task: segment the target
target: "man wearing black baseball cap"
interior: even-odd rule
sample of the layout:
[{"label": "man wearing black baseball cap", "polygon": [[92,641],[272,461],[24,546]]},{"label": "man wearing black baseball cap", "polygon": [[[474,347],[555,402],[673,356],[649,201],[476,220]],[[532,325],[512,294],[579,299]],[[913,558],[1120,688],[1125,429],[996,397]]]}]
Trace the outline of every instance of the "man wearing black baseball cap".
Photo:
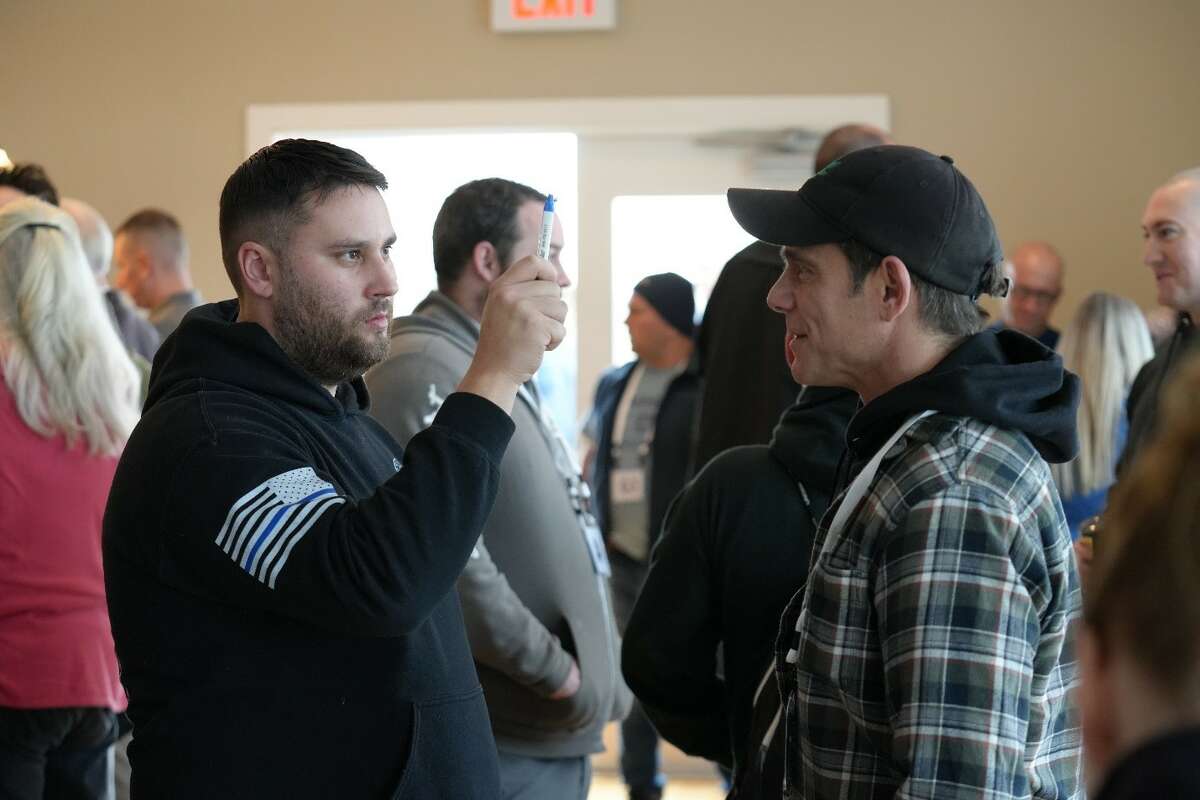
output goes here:
[{"label": "man wearing black baseball cap", "polygon": [[787,796],[814,798],[936,797],[1065,798],[1080,796],[1080,736],[1068,696],[1076,681],[1076,662],[1067,638],[1069,623],[1079,614],[1080,596],[1067,525],[1046,464],[1075,456],[1078,383],[1054,353],[1030,338],[1008,331],[981,331],[983,318],[974,301],[983,293],[1005,293],[997,233],[981,196],[950,160],[913,147],[883,146],[855,152],[831,164],[796,192],[731,189],[728,198],[735,217],[748,233],[781,246],[785,268],[766,301],[786,319],[788,360],[797,383],[853,388],[865,403],[850,423],[838,497],[820,523],[807,588],[785,616],[782,630],[794,631],[781,649],[786,704]]}]

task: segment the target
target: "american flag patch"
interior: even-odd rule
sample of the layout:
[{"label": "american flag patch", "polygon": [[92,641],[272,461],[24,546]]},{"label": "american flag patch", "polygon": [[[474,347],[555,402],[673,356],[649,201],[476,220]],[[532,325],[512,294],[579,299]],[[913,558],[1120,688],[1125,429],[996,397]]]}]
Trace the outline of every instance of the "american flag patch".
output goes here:
[{"label": "american flag patch", "polygon": [[272,589],[293,548],[307,533],[319,517],[329,509],[345,502],[346,498],[339,495],[333,485],[319,478],[311,467],[303,467],[273,477],[246,493],[234,503],[215,542],[245,571]]}]

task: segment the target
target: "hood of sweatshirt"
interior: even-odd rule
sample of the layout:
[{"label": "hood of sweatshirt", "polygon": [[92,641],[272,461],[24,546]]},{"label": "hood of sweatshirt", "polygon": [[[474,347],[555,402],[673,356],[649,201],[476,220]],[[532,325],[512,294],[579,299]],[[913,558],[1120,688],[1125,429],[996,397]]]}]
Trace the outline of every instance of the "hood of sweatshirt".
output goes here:
[{"label": "hood of sweatshirt", "polygon": [[176,331],[166,339],[156,354],[144,410],[171,397],[199,391],[206,386],[225,384],[256,394],[276,398],[319,414],[337,416],[369,410],[369,395],[361,376],[339,385],[334,396],[295,363],[264,328],[253,322],[237,322],[238,304],[235,299],[196,307],[187,314]]},{"label": "hood of sweatshirt", "polygon": [[1080,392],[1079,378],[1064,369],[1060,356],[1037,341],[1012,330],[988,331],[967,338],[931,370],[890,390],[862,408],[850,423],[846,441],[855,460],[868,459],[909,416],[926,410],[972,418],[1003,428],[1023,432],[1048,463],[1064,463],[1077,455],[1076,413]]},{"label": "hood of sweatshirt", "polygon": [[768,447],[771,454],[783,466],[793,481],[803,484],[808,495],[814,517],[820,519],[834,494],[837,467],[845,449],[847,425],[860,404],[858,395],[849,389],[808,386],[803,389],[795,403],[784,412],[774,430]]}]

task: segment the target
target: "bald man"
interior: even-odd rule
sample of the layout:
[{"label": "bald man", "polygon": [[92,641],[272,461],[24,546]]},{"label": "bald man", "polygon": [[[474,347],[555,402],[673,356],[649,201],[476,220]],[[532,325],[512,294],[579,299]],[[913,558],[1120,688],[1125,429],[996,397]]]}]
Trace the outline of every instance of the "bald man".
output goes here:
[{"label": "bald man", "polygon": [[1151,194],[1143,215],[1144,263],[1152,272],[1156,282],[1158,303],[1176,311],[1177,322],[1174,334],[1160,346],[1154,359],[1141,369],[1131,389],[1127,405],[1130,423],[1128,438],[1118,471],[1123,471],[1153,430],[1157,414],[1159,392],[1187,353],[1197,350],[1194,321],[1200,313],[1200,166],[1177,174]]},{"label": "bald man", "polygon": [[1003,306],[1001,326],[1011,328],[1038,340],[1052,350],[1057,346],[1059,331],[1049,326],[1049,318],[1061,294],[1064,265],[1062,257],[1053,246],[1045,242],[1027,242],[1018,246],[1011,255],[1013,287]]},{"label": "bald man", "polygon": [[874,146],[893,143],[889,134],[876,126],[862,123],[855,123],[840,126],[827,133],[819,146],[814,159],[814,172],[820,172],[830,163],[852,152]]},{"label": "bald man", "polygon": [[116,325],[119,336],[130,351],[138,354],[148,362],[152,361],[160,340],[159,334],[152,325],[136,313],[122,294],[108,285],[107,275],[111,265],[114,246],[113,234],[105,220],[93,206],[74,198],[63,198],[60,205],[76,222],[84,252],[98,287],[104,296]]},{"label": "bald man", "polygon": [[146,209],[135,213],[117,229],[114,254],[117,270],[114,283],[139,306],[148,311],[148,317],[163,341],[177,327],[187,311],[201,304],[203,300],[193,286],[188,264],[188,248],[180,224],[172,215],[157,209]]}]

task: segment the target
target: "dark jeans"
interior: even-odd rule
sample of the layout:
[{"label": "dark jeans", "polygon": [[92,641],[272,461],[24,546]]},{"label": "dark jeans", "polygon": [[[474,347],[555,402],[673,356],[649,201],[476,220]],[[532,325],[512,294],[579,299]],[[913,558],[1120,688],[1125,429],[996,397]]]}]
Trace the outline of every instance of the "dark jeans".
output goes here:
[{"label": "dark jeans", "polygon": [[[661,769],[658,734],[639,703],[636,699],[629,714],[621,724],[621,741],[620,768],[623,780],[631,791],[644,791],[665,786],[666,778]],[[645,563],[636,561],[617,551],[609,551],[612,574],[610,583],[617,626],[622,637],[649,568]]]},{"label": "dark jeans", "polygon": [[117,714],[106,708],[14,709],[0,706],[0,800],[41,800],[46,797],[67,800],[111,800],[113,793],[112,746],[117,737]]}]

